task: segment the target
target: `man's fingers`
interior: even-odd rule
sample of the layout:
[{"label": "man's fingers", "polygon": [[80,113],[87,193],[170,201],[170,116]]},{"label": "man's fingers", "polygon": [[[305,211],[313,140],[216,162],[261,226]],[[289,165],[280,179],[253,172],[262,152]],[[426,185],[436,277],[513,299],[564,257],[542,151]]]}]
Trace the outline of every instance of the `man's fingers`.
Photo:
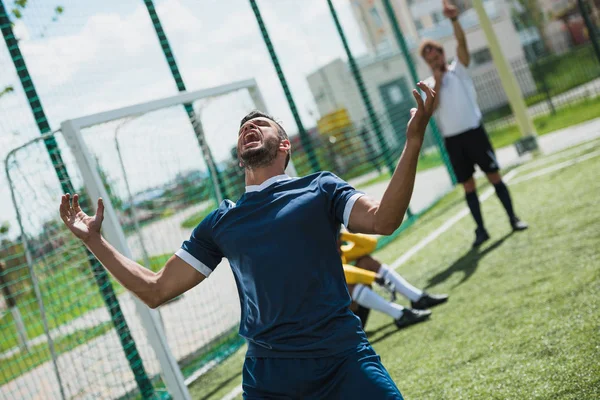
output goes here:
[{"label": "man's fingers", "polygon": [[425,103],[426,107],[428,108],[432,106],[434,101],[435,93],[430,87],[426,85],[422,82],[419,82],[419,87],[426,93],[427,97]]},{"label": "man's fingers", "polygon": [[101,221],[103,220],[104,208],[103,198],[99,198],[97,203],[97,207],[96,218],[100,220]]},{"label": "man's fingers", "polygon": [[418,108],[420,108],[424,107],[423,99],[416,89],[413,89],[412,93],[417,103]]},{"label": "man's fingers", "polygon": [[430,87],[423,82],[422,81],[418,83],[417,86],[422,90],[429,96],[430,95],[432,91]]},{"label": "man's fingers", "polygon": [[67,199],[65,195],[62,195],[61,197],[61,201],[59,209],[60,215],[62,219],[65,219],[68,215],[68,208],[69,208]]},{"label": "man's fingers", "polygon": [[74,194],[73,201],[73,208],[76,213],[80,211],[81,211],[81,209],[79,203],[79,196],[78,194]]}]

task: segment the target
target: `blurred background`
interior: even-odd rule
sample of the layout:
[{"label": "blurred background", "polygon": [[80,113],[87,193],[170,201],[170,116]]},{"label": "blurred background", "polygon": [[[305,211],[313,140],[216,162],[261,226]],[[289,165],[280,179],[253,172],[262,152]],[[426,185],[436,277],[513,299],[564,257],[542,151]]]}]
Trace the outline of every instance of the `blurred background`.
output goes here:
[{"label": "blurred background", "polygon": [[[194,384],[215,371],[245,344],[237,334],[239,302],[232,275],[225,260],[207,282],[156,310],[143,309],[62,226],[57,210],[61,193],[80,192],[86,209],[93,210],[98,193],[110,200],[119,247],[148,268],[158,270],[199,222],[224,198],[236,201],[244,191],[244,171],[238,165],[236,147],[239,122],[251,109],[260,108],[275,116],[291,137],[294,170],[299,176],[327,169],[376,197],[381,197],[403,148],[414,84],[432,74],[417,52],[423,38],[438,40],[451,60],[455,55],[456,43],[450,21],[443,16],[441,0],[219,0],[106,0],[98,3],[69,0],[0,0],[0,26],[4,40],[0,46],[0,195],[0,399],[142,398],[185,398]],[[585,151],[594,151],[600,131],[600,97],[599,2],[595,0],[487,0],[482,3],[525,102],[542,154],[549,154],[583,143]],[[456,0],[471,56],[470,74],[473,79],[485,126],[504,169],[518,168],[541,157],[518,145],[527,133],[520,132],[472,0]],[[419,161],[417,182],[405,225],[392,236],[379,239],[379,249],[393,245],[397,238],[425,226],[433,210],[438,218],[449,218],[456,185],[435,119],[428,128]],[[575,152],[544,165],[555,166],[581,156]],[[194,398],[212,398],[218,391],[200,394],[191,390]],[[598,186],[589,178],[580,185],[590,185],[590,197]],[[589,256],[597,267],[598,252]],[[177,97],[179,92],[191,93],[191,97]]]}]

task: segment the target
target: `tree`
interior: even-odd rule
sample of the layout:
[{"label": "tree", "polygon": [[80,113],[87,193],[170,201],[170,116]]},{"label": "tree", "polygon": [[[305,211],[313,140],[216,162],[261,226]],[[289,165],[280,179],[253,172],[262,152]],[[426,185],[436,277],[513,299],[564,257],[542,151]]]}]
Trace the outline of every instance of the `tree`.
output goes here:
[{"label": "tree", "polygon": [[4,223],[0,224],[0,243],[4,243],[5,242],[5,238],[10,230],[10,223],[8,222],[2,222]]},{"label": "tree", "polygon": [[14,87],[11,85],[7,86],[5,88],[0,91],[0,98],[10,93],[14,92]]},{"label": "tree", "polygon": [[547,21],[542,8],[540,6],[538,0],[515,0],[515,7],[513,7],[513,19],[523,28],[535,27],[538,31],[541,37],[543,46],[543,52],[546,53],[549,48],[548,41],[545,33],[546,23]]},{"label": "tree", "polygon": [[[15,7],[11,11],[11,13],[15,19],[23,19],[23,13],[27,6],[29,0],[15,0]],[[54,10],[54,14],[52,18],[51,17],[51,22],[54,22],[58,21],[59,16],[64,13],[64,6],[56,6]],[[46,25],[42,28],[42,32],[41,36],[43,36],[46,29],[48,25]],[[11,23],[14,27],[14,21],[11,21]]]}]

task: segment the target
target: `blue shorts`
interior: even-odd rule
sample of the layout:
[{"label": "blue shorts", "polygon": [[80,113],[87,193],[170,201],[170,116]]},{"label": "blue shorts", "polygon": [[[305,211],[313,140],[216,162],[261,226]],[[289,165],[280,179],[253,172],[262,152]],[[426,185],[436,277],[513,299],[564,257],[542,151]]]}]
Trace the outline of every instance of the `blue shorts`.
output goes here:
[{"label": "blue shorts", "polygon": [[380,358],[370,346],[362,346],[356,349],[332,356],[319,358],[264,358],[246,357],[243,369],[243,399],[371,399],[375,400],[384,399],[403,399],[399,390],[382,364]]}]

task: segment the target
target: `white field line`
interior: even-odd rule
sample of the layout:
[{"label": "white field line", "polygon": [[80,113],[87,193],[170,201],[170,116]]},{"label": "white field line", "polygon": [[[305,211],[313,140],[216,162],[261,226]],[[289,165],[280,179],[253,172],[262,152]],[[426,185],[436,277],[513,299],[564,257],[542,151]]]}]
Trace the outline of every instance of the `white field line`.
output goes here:
[{"label": "white field line", "polygon": [[241,385],[240,385],[236,387],[231,391],[224,396],[221,400],[232,400],[239,395],[242,394],[243,390]]},{"label": "white field line", "polygon": [[519,167],[520,172],[532,169],[549,163],[554,160],[564,158],[573,154],[579,153],[584,151],[590,148],[594,148],[600,146],[600,140],[593,140],[593,141],[580,144],[573,146],[561,151],[549,154],[549,155],[534,161],[530,162]]},{"label": "white field line", "polygon": [[596,157],[600,155],[600,150],[592,152],[576,158],[559,163],[542,169],[522,176],[514,180],[512,183],[515,184],[535,178],[576,164]]}]

